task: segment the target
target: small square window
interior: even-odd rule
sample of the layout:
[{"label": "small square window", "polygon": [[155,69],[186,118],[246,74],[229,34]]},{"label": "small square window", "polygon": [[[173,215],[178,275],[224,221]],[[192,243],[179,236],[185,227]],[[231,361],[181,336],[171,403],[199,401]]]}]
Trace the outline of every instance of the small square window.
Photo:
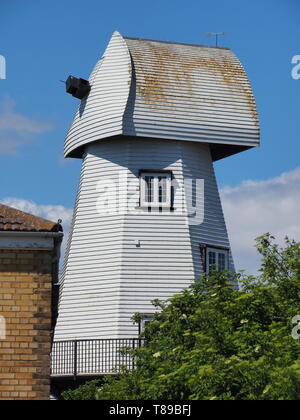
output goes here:
[{"label": "small square window", "polygon": [[204,272],[208,273],[211,271],[211,267],[214,266],[217,270],[221,271],[229,269],[229,248],[219,248],[213,245],[209,245],[204,243],[200,245],[200,254],[202,262]]},{"label": "small square window", "polygon": [[140,202],[142,207],[165,208],[171,208],[171,173],[167,172],[141,172],[140,177]]}]

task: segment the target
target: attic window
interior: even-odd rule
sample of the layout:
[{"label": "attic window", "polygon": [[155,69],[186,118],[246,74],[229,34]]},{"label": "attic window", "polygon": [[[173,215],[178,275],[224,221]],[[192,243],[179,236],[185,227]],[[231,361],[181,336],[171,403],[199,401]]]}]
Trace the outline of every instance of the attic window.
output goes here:
[{"label": "attic window", "polygon": [[218,270],[221,271],[229,269],[229,248],[220,248],[204,244],[201,244],[200,247],[203,269],[204,272],[209,273],[213,267]]},{"label": "attic window", "polygon": [[141,207],[162,208],[171,208],[171,172],[149,172],[141,171],[140,176],[140,203]]}]

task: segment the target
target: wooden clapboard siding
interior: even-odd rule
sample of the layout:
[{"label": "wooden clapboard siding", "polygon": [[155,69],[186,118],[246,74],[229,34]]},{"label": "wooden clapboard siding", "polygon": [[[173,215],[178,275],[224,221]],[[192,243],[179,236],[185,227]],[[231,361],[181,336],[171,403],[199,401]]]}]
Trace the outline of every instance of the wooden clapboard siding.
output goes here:
[{"label": "wooden clapboard siding", "polygon": [[240,62],[231,50],[224,48],[214,48],[205,46],[169,43],[164,42],[129,38],[124,38],[133,60],[133,76],[135,88],[131,92],[125,114],[124,134],[145,137],[151,137],[233,145],[256,146],[259,141],[259,133],[257,113],[250,85],[245,72]]},{"label": "wooden clapboard siding", "polygon": [[[103,56],[98,62],[90,77],[91,91],[87,98],[82,100],[66,139],[64,156],[84,158],[61,288],[59,315],[56,333],[56,340],[88,338],[121,338],[137,335],[137,326],[132,325],[131,318],[135,312],[149,313],[153,311],[151,300],[157,298],[166,299],[185,288],[201,275],[200,243],[229,248],[229,242],[213,167],[213,161],[259,145],[259,125],[255,102],[247,76],[239,60],[229,49],[127,38],[115,32]],[[147,209],[139,209],[139,173],[141,169],[170,170],[181,187],[177,189],[173,212],[166,210],[149,213]],[[109,179],[121,185],[118,203],[110,202],[110,214],[97,211],[97,201],[101,193],[98,182]],[[204,190],[197,196],[190,179],[203,180]],[[197,222],[190,215],[194,200],[198,199]],[[230,268],[234,269],[232,257],[230,252]],[[128,204],[133,204],[134,212],[128,210]],[[121,206],[123,211],[114,211]]]},{"label": "wooden clapboard siding", "polygon": [[91,86],[91,91],[88,97],[82,100],[68,133],[65,145],[65,156],[76,154],[78,147],[82,152],[78,155],[83,156],[83,146],[93,141],[112,136],[122,134],[123,130],[123,118],[128,98],[131,80],[131,62],[130,55],[124,40],[118,33],[114,33],[103,56],[98,61],[89,79]]},{"label": "wooden clapboard siding", "polygon": [[[202,267],[200,259],[199,245],[204,243],[218,247],[225,247],[230,249],[230,245],[227,231],[214,170],[209,146],[202,144],[182,143],[183,175],[185,179],[204,179],[204,193],[203,200],[199,199],[199,213],[202,204],[202,210],[204,214],[204,218],[202,223],[193,223],[192,218],[189,226],[192,250],[195,269],[195,277],[199,278],[202,271]],[[234,266],[232,256],[230,251],[229,260],[230,258],[230,269],[234,271]],[[186,194],[189,194],[196,199],[195,193],[191,192],[186,189]]]},{"label": "wooden clapboard siding", "polygon": [[118,135],[177,140],[213,144],[218,148],[212,151],[213,161],[259,145],[259,124],[255,101],[247,75],[241,63],[230,49],[128,38],[124,38],[115,31],[104,54],[97,63],[90,77],[91,91],[87,98],[82,100],[66,139],[65,156],[80,157],[84,154],[84,146],[92,142]]},{"label": "wooden clapboard siding", "polygon": [[113,145],[109,142],[104,142],[95,146],[90,146],[86,149],[75,211],[73,229],[65,268],[60,300],[58,321],[57,323],[55,339],[92,338],[116,338],[118,333],[119,293],[120,289],[123,216],[116,214],[100,216],[97,210],[96,206],[99,195],[97,188],[99,181],[105,177],[115,180],[122,174],[127,172],[126,167],[117,163],[122,161],[126,166],[126,146],[121,148],[118,142]]},{"label": "wooden clapboard siding", "polygon": [[[132,324],[131,318],[135,312],[150,313],[154,311],[151,301],[158,298],[165,300],[190,285],[202,270],[200,258],[199,243],[206,241],[210,244],[229,246],[227,234],[213,168],[209,146],[177,141],[124,137],[118,139],[102,141],[87,147],[84,160],[75,213],[75,218],[64,275],[56,334],[56,340],[79,338],[123,338],[137,336],[137,326]],[[144,170],[171,170],[176,181],[182,186],[176,192],[174,204],[174,213],[168,210],[150,212],[139,208],[139,171]],[[120,184],[120,203],[126,204],[132,201],[134,212],[124,208],[120,214],[101,215],[97,212],[96,205],[99,194],[97,187],[99,180],[110,179]],[[184,183],[185,178],[195,178],[204,179],[204,224],[194,225],[187,214],[187,187]],[[136,240],[140,241],[140,247],[136,246]]]}]

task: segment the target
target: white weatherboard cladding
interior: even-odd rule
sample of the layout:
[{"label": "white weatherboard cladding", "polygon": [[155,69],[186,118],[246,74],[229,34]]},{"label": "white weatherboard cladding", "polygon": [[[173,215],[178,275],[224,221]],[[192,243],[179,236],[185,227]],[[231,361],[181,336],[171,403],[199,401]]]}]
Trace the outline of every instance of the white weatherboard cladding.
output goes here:
[{"label": "white weatherboard cladding", "polygon": [[67,155],[73,150],[86,144],[99,139],[123,133],[123,116],[128,98],[131,79],[131,61],[129,53],[123,38],[116,32],[112,38],[103,56],[97,63],[90,77],[91,91],[88,97],[82,100],[73,122],[70,128],[65,146],[65,154]]},{"label": "white weatherboard cladding", "polygon": [[[227,234],[213,169],[209,146],[178,141],[142,139],[120,137],[112,142],[108,140],[99,142],[86,148],[74,218],[74,223],[65,270],[59,308],[59,315],[55,336],[56,340],[103,338],[116,338],[137,337],[138,327],[132,324],[131,317],[135,312],[152,313],[154,309],[150,301],[157,298],[165,300],[190,285],[202,270],[200,258],[199,243],[207,241],[211,244],[229,246]],[[174,212],[167,210],[150,212],[139,208],[139,170],[170,170],[180,186],[175,194]],[[193,224],[187,214],[187,188],[183,182],[184,178],[197,178],[204,179],[204,223],[198,226]],[[120,185],[120,195],[118,203],[124,205],[120,214],[99,214],[96,209],[97,201],[104,190],[99,185],[99,180],[113,180]],[[133,203],[134,212],[126,208],[126,203]]]},{"label": "white weatherboard cladding", "polygon": [[217,158],[241,151],[240,147],[245,148],[253,147],[259,145],[259,125],[256,107],[249,81],[241,64],[233,52],[228,49],[126,38],[115,32],[103,56],[98,62],[90,78],[91,91],[88,97],[83,99],[67,136],[65,147],[65,156],[81,157],[83,153],[83,146],[98,140],[119,135],[189,141],[222,145],[222,152]]},{"label": "white weatherboard cladding", "polygon": [[214,143],[250,146],[257,146],[259,139],[259,134],[257,113],[249,82],[240,62],[230,50],[200,46],[177,44],[125,38],[126,43],[131,54],[134,65],[135,88],[131,93],[125,115],[124,134],[128,135],[145,136]]},{"label": "white weatherboard cladding", "polygon": [[[198,279],[202,271],[202,265],[200,255],[200,244],[205,244],[218,247],[227,248],[230,250],[230,245],[221,203],[219,193],[212,162],[209,146],[198,144],[190,144],[182,143],[182,150],[183,174],[185,179],[204,179],[204,197],[203,204],[204,218],[201,224],[190,223],[189,227],[190,231],[191,244],[195,270],[195,277]],[[231,251],[229,251],[229,268],[234,271],[234,266]],[[191,195],[196,199],[194,190]],[[190,192],[186,190],[186,195]]]},{"label": "white weatherboard cladding", "polygon": [[101,177],[107,176],[113,179],[119,176],[119,172],[127,172],[126,168],[120,166],[114,161],[124,159],[124,151],[119,147],[111,147],[110,143],[106,142],[101,145],[101,156],[90,153],[88,149],[83,162],[81,177],[75,210],[73,224],[61,290],[59,306],[59,315],[55,333],[55,340],[64,340],[80,338],[100,338],[117,337],[118,314],[121,266],[122,238],[122,232],[123,216],[116,215],[100,216],[97,212],[96,206],[98,197],[97,186]]}]

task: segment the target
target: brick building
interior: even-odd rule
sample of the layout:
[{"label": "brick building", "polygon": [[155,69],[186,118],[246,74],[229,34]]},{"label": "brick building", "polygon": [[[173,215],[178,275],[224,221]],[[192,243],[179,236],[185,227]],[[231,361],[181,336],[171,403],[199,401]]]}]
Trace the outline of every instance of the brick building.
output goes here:
[{"label": "brick building", "polygon": [[0,400],[30,400],[49,399],[50,389],[50,353],[52,336],[56,318],[57,298],[58,267],[60,254],[60,247],[63,235],[61,225],[20,211],[0,204],[0,352]]}]

